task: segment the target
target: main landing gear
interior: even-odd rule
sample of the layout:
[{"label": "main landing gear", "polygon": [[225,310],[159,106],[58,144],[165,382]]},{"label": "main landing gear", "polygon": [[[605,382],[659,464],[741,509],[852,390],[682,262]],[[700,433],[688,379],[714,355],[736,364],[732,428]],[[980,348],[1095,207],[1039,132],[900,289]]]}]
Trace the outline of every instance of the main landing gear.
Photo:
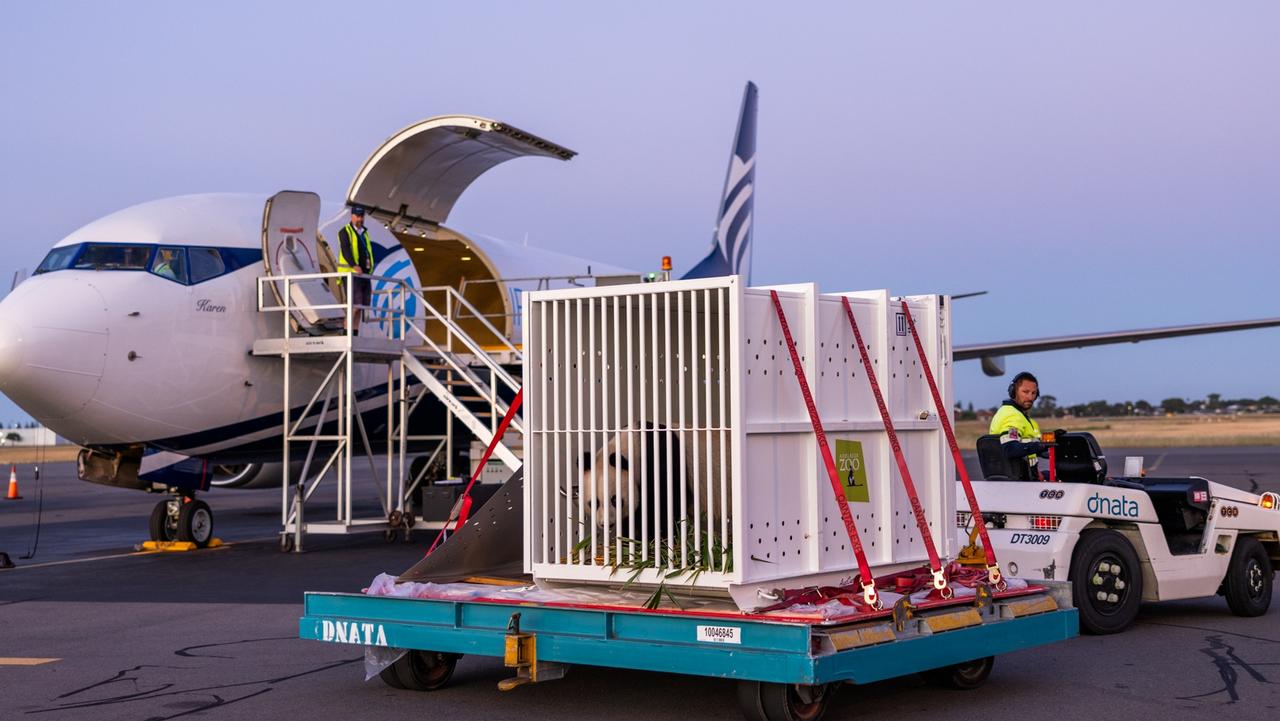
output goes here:
[{"label": "main landing gear", "polygon": [[178,495],[157,504],[151,513],[149,527],[151,540],[161,542],[182,541],[194,543],[198,547],[203,548],[208,546],[213,537],[213,514],[208,504],[189,495]]}]

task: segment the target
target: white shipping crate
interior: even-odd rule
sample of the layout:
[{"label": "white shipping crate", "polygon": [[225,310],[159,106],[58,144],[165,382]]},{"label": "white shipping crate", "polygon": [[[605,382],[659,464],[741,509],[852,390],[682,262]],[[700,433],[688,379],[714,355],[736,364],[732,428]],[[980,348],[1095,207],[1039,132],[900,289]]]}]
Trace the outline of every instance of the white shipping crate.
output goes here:
[{"label": "white shipping crate", "polygon": [[[746,288],[734,277],[610,287],[530,292],[524,301],[525,483],[525,569],[541,582],[635,582],[731,592],[741,607],[760,605],[759,591],[852,581],[858,569],[817,445],[768,288]],[[941,556],[953,555],[954,467],[900,304],[884,291],[821,295],[814,284],[777,287],[844,486],[843,491],[875,574],[921,565],[928,559],[840,299],[849,297]],[[947,408],[952,407],[949,311],[942,297],[922,296],[907,299]]]}]

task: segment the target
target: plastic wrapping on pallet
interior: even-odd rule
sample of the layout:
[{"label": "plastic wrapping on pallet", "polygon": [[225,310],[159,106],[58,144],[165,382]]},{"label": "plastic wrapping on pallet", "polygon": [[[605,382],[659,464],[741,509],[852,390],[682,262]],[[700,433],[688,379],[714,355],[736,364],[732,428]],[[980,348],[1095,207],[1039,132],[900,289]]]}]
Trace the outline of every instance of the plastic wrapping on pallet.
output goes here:
[{"label": "plastic wrapping on pallet", "polygon": [[[366,595],[453,601],[502,601],[526,603],[568,604],[612,609],[627,608],[639,610],[649,607],[653,595],[650,590],[595,586],[541,588],[535,585],[501,586],[485,583],[433,583],[397,582],[395,576],[384,573],[378,575],[365,590]],[[838,597],[828,597],[820,602],[800,602],[773,608],[769,615],[781,617],[806,617],[823,621],[837,621],[854,618],[867,612],[857,600],[858,592],[851,591]],[[669,603],[670,597],[663,600],[662,608],[667,611],[729,613],[735,611],[726,600],[706,597],[688,597],[681,595],[675,604]],[[935,599],[933,588],[923,588],[909,594],[909,603],[919,605]],[[977,593],[974,587],[957,583],[952,586],[955,600],[971,598]],[[905,594],[883,589],[880,595],[885,608],[892,608]],[[379,670],[389,663],[384,656],[366,658],[366,668]],[[1029,584],[1023,579],[1007,579],[1007,591],[1015,592],[1027,589]]]},{"label": "plastic wrapping on pallet", "polygon": [[392,647],[384,647],[373,645],[365,645],[364,667],[365,673],[364,680],[367,682],[378,676],[406,653],[408,649]]}]

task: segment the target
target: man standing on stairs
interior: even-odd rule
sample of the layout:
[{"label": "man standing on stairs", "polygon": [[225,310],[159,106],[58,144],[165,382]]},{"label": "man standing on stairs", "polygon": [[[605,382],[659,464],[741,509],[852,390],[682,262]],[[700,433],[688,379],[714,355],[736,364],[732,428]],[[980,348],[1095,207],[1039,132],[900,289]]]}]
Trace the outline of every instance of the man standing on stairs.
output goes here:
[{"label": "man standing on stairs", "polygon": [[[351,221],[338,232],[338,244],[339,248],[338,271],[342,273],[358,273],[366,276],[373,272],[374,264],[372,247],[367,230],[364,226],[365,207],[354,204],[351,209]],[[351,301],[354,307],[352,318],[352,335],[358,335],[361,318],[365,307],[369,306],[371,295],[371,280],[367,277],[349,277],[349,284]]]}]

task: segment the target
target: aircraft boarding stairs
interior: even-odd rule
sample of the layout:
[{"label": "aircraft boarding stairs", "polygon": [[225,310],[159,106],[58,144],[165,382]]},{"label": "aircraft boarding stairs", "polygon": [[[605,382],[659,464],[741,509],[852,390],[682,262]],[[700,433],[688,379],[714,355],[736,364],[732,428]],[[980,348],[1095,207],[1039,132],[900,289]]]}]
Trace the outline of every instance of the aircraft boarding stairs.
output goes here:
[{"label": "aircraft boarding stairs", "polygon": [[[254,341],[252,355],[282,359],[284,410],[283,460],[287,473],[281,496],[281,549],[301,551],[306,533],[337,534],[384,531],[388,538],[414,527],[412,499],[436,467],[451,481],[467,481],[471,473],[454,474],[455,448],[471,439],[489,445],[520,386],[521,350],[453,287],[414,288],[398,278],[369,276],[375,287],[369,307],[354,307],[348,298],[339,303],[323,283],[336,282],[340,273],[313,273],[259,278],[259,311],[284,317],[280,331]],[[332,481],[336,486],[336,509],[331,519],[313,520],[308,503],[319,488]],[[492,456],[511,473],[521,466],[519,448],[499,442]],[[355,501],[372,486],[377,495],[382,515],[361,515]],[[356,313],[363,313],[360,336],[345,330]],[[517,414],[510,423],[516,438],[523,435],[523,423]],[[446,522],[437,520],[416,527],[439,528]],[[409,456],[419,454],[425,460],[406,465]],[[486,346],[475,337],[481,328]]]}]

